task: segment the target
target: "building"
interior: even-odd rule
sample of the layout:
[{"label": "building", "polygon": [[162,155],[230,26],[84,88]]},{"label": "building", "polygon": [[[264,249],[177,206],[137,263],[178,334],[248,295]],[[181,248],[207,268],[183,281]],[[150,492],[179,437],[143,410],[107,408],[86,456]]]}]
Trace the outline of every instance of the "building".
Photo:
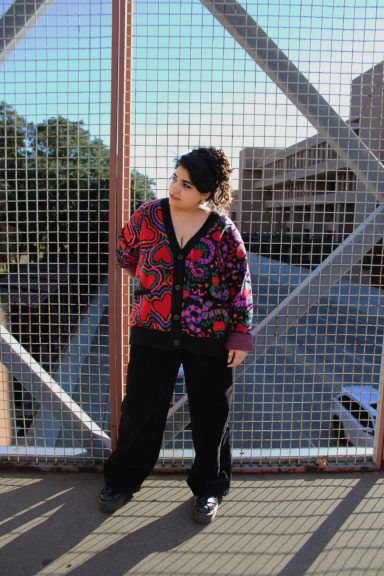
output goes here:
[{"label": "building", "polygon": [[[317,135],[285,149],[245,148],[240,152],[239,189],[235,197],[233,217],[241,230],[244,238],[254,244],[281,238],[291,238],[291,246],[316,241],[331,247],[339,243],[354,229],[355,193],[358,185],[354,173],[348,170],[345,163],[327,143],[325,139]],[[377,157],[383,161],[384,121],[384,60],[352,81],[349,124]]]}]

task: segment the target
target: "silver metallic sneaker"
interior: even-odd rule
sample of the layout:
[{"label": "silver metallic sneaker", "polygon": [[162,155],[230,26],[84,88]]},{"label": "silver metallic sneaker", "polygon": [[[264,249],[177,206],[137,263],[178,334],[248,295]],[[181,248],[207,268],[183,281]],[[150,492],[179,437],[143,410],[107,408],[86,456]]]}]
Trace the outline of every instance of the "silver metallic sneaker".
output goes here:
[{"label": "silver metallic sneaker", "polygon": [[196,522],[204,524],[208,524],[215,518],[219,505],[221,502],[221,498],[214,496],[209,497],[205,496],[196,496],[194,500],[193,511],[193,518]]}]

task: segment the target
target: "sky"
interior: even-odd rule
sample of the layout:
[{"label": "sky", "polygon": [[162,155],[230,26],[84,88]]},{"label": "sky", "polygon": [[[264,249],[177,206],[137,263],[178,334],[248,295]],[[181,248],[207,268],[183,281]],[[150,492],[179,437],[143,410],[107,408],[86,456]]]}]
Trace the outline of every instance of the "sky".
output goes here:
[{"label": "sky", "polygon": [[[110,127],[111,85],[111,2],[103,0],[54,0],[35,24],[30,26],[24,37],[0,66],[0,73],[4,80],[0,98],[16,107],[17,111],[28,120],[36,122],[59,114],[75,120],[82,119],[93,135],[109,142]],[[0,0],[1,13],[5,11],[12,2]]]},{"label": "sky", "polygon": [[[315,133],[314,129],[198,0],[133,0],[131,155],[131,165],[154,179],[160,196],[165,194],[174,157],[197,145],[214,145],[222,147],[232,158],[236,186],[239,151],[246,146],[287,147]],[[4,81],[0,98],[15,106],[19,114],[34,122],[60,114],[71,119],[81,119],[93,135],[109,143],[111,72],[111,0],[53,0],[47,10],[0,66],[0,76]],[[348,119],[350,86],[352,78],[384,59],[384,19],[383,0],[243,0],[242,5],[309,79],[344,119]],[[12,2],[0,0],[0,11],[4,12]]]}]

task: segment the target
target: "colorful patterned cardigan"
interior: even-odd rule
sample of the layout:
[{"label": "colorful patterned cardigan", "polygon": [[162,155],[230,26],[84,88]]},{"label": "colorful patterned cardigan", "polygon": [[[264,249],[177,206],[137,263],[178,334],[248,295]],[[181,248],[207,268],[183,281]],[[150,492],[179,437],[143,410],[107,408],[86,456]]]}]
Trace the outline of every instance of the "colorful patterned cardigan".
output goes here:
[{"label": "colorful patterned cardigan", "polygon": [[215,212],[211,213],[204,224],[181,250],[173,228],[168,199],[161,199],[142,205],[133,215],[120,234],[116,260],[123,267],[135,272],[136,279],[131,316],[131,344],[168,349],[187,349],[194,352],[212,355],[223,355],[226,349],[252,350],[253,339],[250,333],[253,309],[250,277],[244,245],[238,230],[230,219]]}]

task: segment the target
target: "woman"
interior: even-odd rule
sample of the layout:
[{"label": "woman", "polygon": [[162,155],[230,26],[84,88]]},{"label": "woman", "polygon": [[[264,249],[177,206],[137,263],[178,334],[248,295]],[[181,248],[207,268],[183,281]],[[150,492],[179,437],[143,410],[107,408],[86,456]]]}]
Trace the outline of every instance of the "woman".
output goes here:
[{"label": "woman", "polygon": [[195,458],[187,480],[194,495],[193,516],[196,521],[208,524],[215,516],[221,499],[229,491],[231,475],[231,458],[228,420],[232,386],[232,369],[240,364],[252,347],[251,325],[252,315],[251,283],[243,241],[234,224],[224,213],[231,201],[230,184],[231,167],[228,159],[221,150],[211,147],[195,149],[177,159],[169,190],[169,197],[142,205],[125,226],[119,238],[118,263],[136,278],[131,318],[130,347],[126,395],[123,401],[117,448],[105,464],[104,473],[106,483],[98,498],[102,511],[112,512],[131,499],[155,465],[159,454],[168,411],[179,367],[183,365],[189,403]]}]

